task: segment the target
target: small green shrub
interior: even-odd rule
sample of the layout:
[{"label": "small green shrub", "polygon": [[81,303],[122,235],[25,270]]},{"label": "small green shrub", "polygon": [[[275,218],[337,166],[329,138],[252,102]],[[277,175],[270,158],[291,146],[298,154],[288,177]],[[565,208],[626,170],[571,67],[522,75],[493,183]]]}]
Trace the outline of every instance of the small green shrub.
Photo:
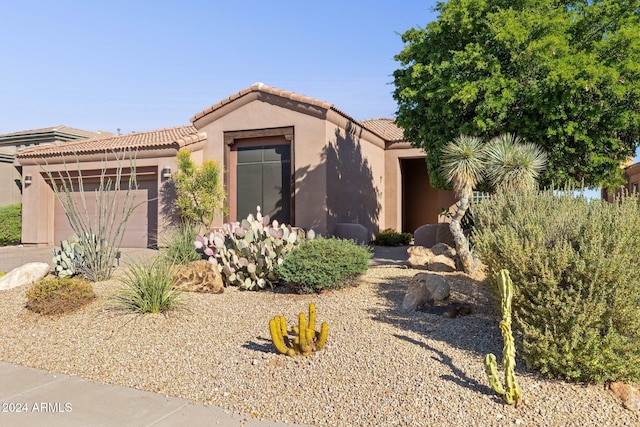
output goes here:
[{"label": "small green shrub", "polygon": [[157,258],[152,261],[130,263],[121,280],[124,286],[115,291],[110,300],[112,309],[118,311],[143,313],[157,313],[164,312],[182,307],[181,291],[173,287],[173,281],[172,264],[161,258]]},{"label": "small green shrub", "polygon": [[22,225],[21,220],[21,204],[14,204],[0,207],[0,223],[3,227],[0,227],[0,246],[5,246],[17,244],[21,243],[21,229]]},{"label": "small green shrub", "polygon": [[410,244],[412,237],[411,233],[400,233],[394,230],[389,228],[384,230],[377,235],[374,244],[381,246],[405,246]]},{"label": "small green shrub", "polygon": [[49,315],[63,314],[72,312],[91,302],[96,296],[92,288],[90,283],[79,278],[69,278],[47,277],[42,280],[30,286],[26,294],[28,300],[26,306],[29,309],[37,313]]},{"label": "small green shrub", "polygon": [[522,351],[525,363],[549,376],[568,380],[601,383],[609,381],[635,381],[640,380],[640,265],[640,207],[635,197],[625,197],[611,204],[601,200],[592,200],[552,191],[520,192],[498,194],[474,207],[474,240],[477,251],[492,278],[501,269],[509,269],[514,285],[513,310],[516,327],[522,339]]},{"label": "small green shrub", "polygon": [[201,254],[197,252],[194,243],[198,234],[198,226],[188,221],[181,224],[173,230],[172,230],[162,239],[161,246],[164,246],[163,254],[171,263],[178,265],[185,265],[193,261],[197,261],[201,259]]},{"label": "small green shrub", "polygon": [[297,291],[303,293],[310,293],[317,292],[327,289],[336,289],[352,285],[358,276],[368,270],[371,253],[366,247],[360,246],[351,241],[332,238],[317,238],[313,240],[306,240],[296,249],[285,255],[283,263],[276,268],[276,273],[282,282],[287,283]]}]

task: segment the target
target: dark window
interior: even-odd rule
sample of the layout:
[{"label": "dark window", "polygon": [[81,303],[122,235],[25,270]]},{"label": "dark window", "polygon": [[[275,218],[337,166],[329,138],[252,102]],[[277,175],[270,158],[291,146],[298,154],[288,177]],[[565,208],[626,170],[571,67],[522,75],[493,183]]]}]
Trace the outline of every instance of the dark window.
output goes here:
[{"label": "dark window", "polygon": [[257,206],[261,206],[262,213],[266,214],[282,223],[290,223],[291,183],[291,154],[289,145],[273,145],[241,148],[237,148],[237,219],[245,218],[249,213],[255,214]]}]

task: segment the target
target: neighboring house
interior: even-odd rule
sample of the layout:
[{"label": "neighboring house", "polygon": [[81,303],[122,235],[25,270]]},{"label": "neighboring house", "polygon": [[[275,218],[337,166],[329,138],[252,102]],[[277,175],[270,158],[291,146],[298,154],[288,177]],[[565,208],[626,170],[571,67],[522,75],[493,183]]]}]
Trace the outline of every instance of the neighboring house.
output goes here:
[{"label": "neighboring house", "polygon": [[31,184],[23,190],[23,244],[54,245],[70,234],[70,227],[40,167],[46,163],[49,170],[57,171],[75,167],[76,154],[83,176],[93,176],[92,189],[102,167],[114,168],[114,153],[126,146],[137,150],[137,173],[140,186],[138,197],[148,200],[131,219],[123,246],[142,247],[156,245],[155,238],[172,222],[174,211],[169,175],[177,170],[175,155],[179,149],[190,149],[195,162],[216,159],[224,168],[224,183],[228,194],[226,218],[218,218],[216,224],[245,217],[259,206],[274,219],[308,229],[312,228],[323,235],[334,235],[340,223],[359,224],[365,227],[371,239],[379,231],[386,228],[412,232],[420,225],[437,222],[439,210],[456,202],[451,192],[433,189],[430,185],[423,152],[403,140],[402,132],[391,119],[357,121],[327,102],[256,83],[195,115],[190,126],[104,138],[94,138],[74,143],[26,150],[17,155],[25,176],[31,176]]},{"label": "neighboring house", "polygon": [[21,168],[15,158],[15,154],[19,151],[26,148],[35,146],[57,144],[102,135],[105,133],[97,132],[90,132],[61,125],[59,126],[40,129],[23,131],[5,134],[0,135],[0,206],[18,203],[21,202],[22,183],[21,174]]},{"label": "neighboring house", "polygon": [[609,202],[613,202],[616,195],[623,191],[638,194],[640,193],[640,163],[633,164],[630,164],[624,168],[624,171],[622,176],[626,183],[619,188],[612,191],[605,189],[601,189],[601,197]]}]

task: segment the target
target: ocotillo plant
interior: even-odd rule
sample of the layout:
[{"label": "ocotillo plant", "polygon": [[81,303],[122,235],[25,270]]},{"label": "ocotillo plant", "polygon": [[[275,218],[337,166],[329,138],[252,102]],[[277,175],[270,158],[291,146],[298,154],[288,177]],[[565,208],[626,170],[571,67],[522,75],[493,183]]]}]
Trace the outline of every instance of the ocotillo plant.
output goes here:
[{"label": "ocotillo plant", "polygon": [[494,391],[503,397],[508,404],[513,404],[517,407],[520,402],[522,394],[515,375],[515,355],[516,353],[514,341],[511,329],[511,303],[513,295],[513,285],[508,270],[504,269],[499,272],[498,279],[498,285],[501,297],[501,305],[502,319],[500,323],[500,327],[504,341],[503,354],[503,359],[502,361],[505,372],[505,388],[501,383],[498,372],[496,358],[494,354],[487,354],[484,359],[485,369],[491,386]]},{"label": "ocotillo plant", "polygon": [[315,304],[309,303],[309,322],[307,325],[307,320],[303,312],[299,313],[299,323],[297,327],[293,327],[292,330],[294,336],[293,341],[288,337],[286,317],[282,316],[276,316],[270,320],[269,325],[271,337],[274,345],[279,352],[291,356],[299,355],[308,356],[313,352],[321,350],[326,343],[328,335],[328,324],[325,322],[322,323],[320,331],[315,331],[316,315]]}]

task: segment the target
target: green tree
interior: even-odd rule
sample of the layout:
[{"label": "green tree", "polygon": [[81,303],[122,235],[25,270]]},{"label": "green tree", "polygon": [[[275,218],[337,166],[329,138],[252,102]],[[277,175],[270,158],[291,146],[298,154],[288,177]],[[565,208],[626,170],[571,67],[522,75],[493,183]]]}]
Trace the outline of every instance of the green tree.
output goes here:
[{"label": "green tree", "polygon": [[198,166],[192,161],[190,150],[178,151],[177,158],[179,172],[174,177],[177,195],[177,203],[182,219],[187,222],[200,223],[208,230],[211,226],[216,214],[224,212],[224,204],[226,197],[220,178],[221,168],[215,160],[208,160]]},{"label": "green tree", "polygon": [[437,4],[438,19],[423,28],[413,28],[401,35],[406,47],[395,57],[401,66],[394,74],[394,98],[398,101],[397,122],[405,131],[405,138],[428,153],[427,161],[432,185],[442,189],[448,185],[440,169],[442,148],[459,134],[488,138],[494,135],[510,132],[537,143],[548,155],[547,169],[539,180],[542,185],[565,182],[593,187],[619,184],[621,163],[633,156],[639,143],[640,129],[640,0],[587,0],[563,2],[552,0],[451,0]]}]

